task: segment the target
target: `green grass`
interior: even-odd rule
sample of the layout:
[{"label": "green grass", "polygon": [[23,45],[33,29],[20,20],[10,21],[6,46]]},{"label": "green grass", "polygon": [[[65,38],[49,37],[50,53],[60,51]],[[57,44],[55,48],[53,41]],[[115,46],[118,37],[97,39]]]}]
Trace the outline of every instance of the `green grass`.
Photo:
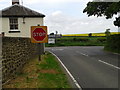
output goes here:
[{"label": "green grass", "polygon": [[38,57],[36,58],[35,58],[26,64],[21,71],[22,72],[16,73],[16,78],[12,80],[8,83],[3,86],[3,88],[72,88],[68,81],[66,74],[64,74],[63,69],[62,71],[61,67],[56,59],[53,55],[48,52],[46,52],[45,55],[42,55],[42,61],[38,61]]},{"label": "green grass", "polygon": [[61,37],[63,38],[59,38],[58,37],[57,42],[56,44],[46,44],[47,47],[62,46],[104,46],[106,42],[106,37]]},{"label": "green grass", "polygon": [[[70,88],[70,85],[69,87],[68,83],[64,77],[66,76],[63,74],[49,74],[45,73],[47,74],[41,74],[39,75],[39,79],[43,81],[45,83],[41,83],[43,84],[39,86],[39,88],[43,88],[47,87],[52,88]],[[45,78],[45,79],[44,80],[44,78]],[[46,83],[47,83],[47,84],[46,85]]]},{"label": "green grass", "polygon": [[43,63],[39,64],[38,65],[39,69],[46,70],[53,70],[53,72],[52,73],[48,72],[50,73],[40,73],[38,78],[43,81],[41,86],[38,87],[45,88],[43,87],[48,87],[53,88],[51,87],[58,88],[70,88],[70,85],[68,84],[66,76],[61,69],[61,68],[57,61],[56,63],[56,61],[55,59],[56,59],[54,56],[49,53],[47,53],[47,57],[45,57],[45,61]]}]

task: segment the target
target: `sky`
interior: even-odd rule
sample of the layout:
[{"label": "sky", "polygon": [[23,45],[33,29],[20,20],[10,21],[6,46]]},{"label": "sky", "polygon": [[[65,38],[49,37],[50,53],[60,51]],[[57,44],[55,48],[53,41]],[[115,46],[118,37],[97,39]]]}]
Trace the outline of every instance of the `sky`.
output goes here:
[{"label": "sky", "polygon": [[[86,13],[83,13],[83,9],[88,5],[86,5],[89,1],[93,1],[91,0],[19,0],[21,5],[25,5],[24,6],[36,11],[45,15],[47,16],[44,19],[44,26],[47,26],[48,28],[48,33],[55,33],[57,30],[59,34],[76,34],[93,33],[98,33],[105,32],[106,29],[110,29],[111,32],[116,32],[118,31],[118,27],[114,26],[113,21],[114,21],[116,16],[115,16],[111,19],[107,19],[103,16],[98,18],[95,16],[88,17]],[[11,4],[12,0],[0,0],[0,10],[5,8],[12,5]]]}]

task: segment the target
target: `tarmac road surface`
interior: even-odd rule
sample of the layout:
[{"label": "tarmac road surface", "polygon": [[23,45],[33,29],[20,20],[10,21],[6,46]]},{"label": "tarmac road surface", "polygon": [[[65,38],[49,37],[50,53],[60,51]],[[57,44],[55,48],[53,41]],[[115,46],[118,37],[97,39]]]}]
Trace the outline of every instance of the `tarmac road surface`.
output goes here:
[{"label": "tarmac road surface", "polygon": [[69,47],[54,47],[46,48],[47,51],[51,51],[53,53],[60,59],[70,72],[76,80],[81,87],[84,88],[114,88],[118,88],[119,85],[118,80],[118,72],[120,69],[119,65],[118,64],[119,61],[118,60],[120,55],[108,52],[103,51],[103,47],[101,46],[73,46]]}]

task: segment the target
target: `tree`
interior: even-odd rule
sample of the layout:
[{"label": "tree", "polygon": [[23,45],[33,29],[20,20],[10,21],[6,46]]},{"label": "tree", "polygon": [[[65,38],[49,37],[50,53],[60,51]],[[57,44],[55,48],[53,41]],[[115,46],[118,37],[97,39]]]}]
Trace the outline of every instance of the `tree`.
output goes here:
[{"label": "tree", "polygon": [[[113,15],[117,15],[120,11],[120,1],[118,2],[89,2],[88,1],[87,6],[83,11],[83,13],[87,13],[88,15],[88,17],[94,15],[94,16],[97,15],[97,17],[106,16],[106,19],[109,19],[113,17]],[[120,16],[116,17],[116,20],[114,21],[114,25],[120,27]]]},{"label": "tree", "polygon": [[91,37],[92,35],[92,33],[89,33],[88,36]]},{"label": "tree", "polygon": [[116,21],[114,21],[114,25],[120,27],[120,17],[117,18],[116,16]]},{"label": "tree", "polygon": [[105,34],[107,37],[110,36],[110,29],[106,29]]},{"label": "tree", "polygon": [[54,33],[50,33],[49,35],[54,35]]}]

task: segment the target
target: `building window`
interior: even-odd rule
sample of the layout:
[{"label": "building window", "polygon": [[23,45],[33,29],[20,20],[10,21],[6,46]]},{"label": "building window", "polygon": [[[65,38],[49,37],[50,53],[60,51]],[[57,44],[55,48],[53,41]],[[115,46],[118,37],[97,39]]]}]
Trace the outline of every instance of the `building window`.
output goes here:
[{"label": "building window", "polygon": [[9,18],[10,28],[10,30],[17,30],[18,32],[18,18]]}]

